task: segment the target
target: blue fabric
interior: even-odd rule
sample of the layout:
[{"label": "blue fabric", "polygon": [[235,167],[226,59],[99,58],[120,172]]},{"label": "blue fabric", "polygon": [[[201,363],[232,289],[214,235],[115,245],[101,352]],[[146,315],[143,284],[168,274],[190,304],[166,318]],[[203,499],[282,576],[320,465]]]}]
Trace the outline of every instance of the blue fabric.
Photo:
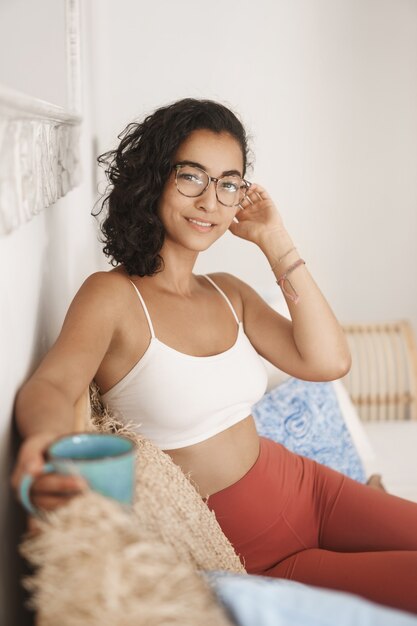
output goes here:
[{"label": "blue fabric", "polygon": [[294,581],[257,576],[233,574],[222,572],[205,572],[204,577],[215,593],[219,601],[223,604],[238,626],[395,626],[417,626],[417,617],[408,613],[384,607],[360,598],[352,594],[308,586]]},{"label": "blue fabric", "polygon": [[291,378],[266,394],[253,408],[253,413],[259,434],[282,444],[293,452],[313,459],[318,462],[337,470],[362,483],[366,483],[366,474],[360,458],[355,448],[343,418],[333,386],[330,382],[319,383],[303,381],[295,378]]}]

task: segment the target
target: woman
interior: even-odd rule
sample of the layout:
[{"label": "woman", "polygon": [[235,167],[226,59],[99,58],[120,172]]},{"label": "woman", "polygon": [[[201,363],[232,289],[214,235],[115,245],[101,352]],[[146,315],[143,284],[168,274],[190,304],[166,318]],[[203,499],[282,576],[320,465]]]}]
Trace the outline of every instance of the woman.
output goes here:
[{"label": "woman", "polygon": [[[59,338],[17,398],[17,421],[24,440],[12,480],[16,488],[25,470],[38,477],[32,490],[35,506],[54,509],[85,486],[75,478],[56,475],[40,476],[44,450],[55,437],[72,430],[73,404],[94,377],[105,401],[112,410],[140,424],[140,431],[168,454],[193,481],[251,573],[290,578],[315,585],[351,591],[388,605],[417,612],[417,505],[364,486],[259,436],[249,411],[266,389],[266,374],[258,354],[291,375],[305,380],[326,381],[344,376],[351,363],[343,331],[300,256],[270,196],[262,186],[245,182],[248,153],[245,131],[233,112],[215,102],[186,99],[156,111],[141,123],[128,125],[118,149],[103,156],[112,186],[106,201],[109,211],[103,226],[106,252],[116,268],[89,276],[72,302]],[[247,285],[230,274],[196,275],[192,272],[197,257],[229,229],[234,235],[256,244],[266,257],[287,300],[291,321],[276,313]]]}]

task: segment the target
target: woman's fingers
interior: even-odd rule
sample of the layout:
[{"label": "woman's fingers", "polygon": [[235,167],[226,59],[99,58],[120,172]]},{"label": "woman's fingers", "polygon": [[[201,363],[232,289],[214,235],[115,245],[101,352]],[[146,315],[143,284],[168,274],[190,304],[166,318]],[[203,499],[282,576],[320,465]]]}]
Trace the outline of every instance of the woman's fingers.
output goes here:
[{"label": "woman's fingers", "polygon": [[246,194],[242,199],[238,206],[233,221],[229,224],[229,229],[232,234],[261,246],[266,237],[269,233],[278,229],[284,229],[283,222],[276,206],[266,190],[260,185],[256,183],[252,183],[248,189]]},{"label": "woman's fingers", "polygon": [[246,195],[256,196],[261,199],[265,199],[269,198],[269,196],[267,192],[264,187],[263,187],[257,183],[252,183],[250,187],[249,187]]},{"label": "woman's fingers", "polygon": [[251,186],[242,200],[239,206],[244,210],[253,206],[260,202],[270,199],[266,191],[260,186],[256,184],[252,184]]},{"label": "woman's fingers", "polygon": [[84,492],[88,487],[87,482],[80,477],[76,476],[66,476],[52,473],[42,475],[35,479],[30,492],[31,501],[36,508],[48,510],[52,510],[68,503],[70,499]]},{"label": "woman's fingers", "polygon": [[31,475],[34,479],[30,491],[30,500],[36,508],[50,510],[64,505],[73,497],[81,493],[88,488],[87,482],[78,476],[53,473],[43,473],[43,468],[45,463],[44,454],[49,444],[57,438],[57,433],[42,433],[31,437],[24,441],[20,449],[16,465],[11,478],[11,482],[18,496],[21,482],[25,474]]},{"label": "woman's fingers", "polygon": [[44,494],[65,495],[81,491],[87,487],[87,483],[81,477],[50,473],[51,474],[44,474],[36,478],[31,488],[31,493],[35,495]]},{"label": "woman's fingers", "polygon": [[57,437],[57,433],[42,433],[31,437],[23,442],[19,451],[16,464],[11,479],[11,483],[16,492],[19,488],[20,483],[24,474],[30,474],[33,476],[39,475],[42,471],[44,463],[44,452],[49,444]]},{"label": "woman's fingers", "polygon": [[64,506],[69,503],[71,499],[82,493],[80,492],[74,492],[65,496],[61,495],[47,495],[43,494],[35,497],[35,496],[31,498],[32,503],[37,509],[42,510],[51,511]]}]

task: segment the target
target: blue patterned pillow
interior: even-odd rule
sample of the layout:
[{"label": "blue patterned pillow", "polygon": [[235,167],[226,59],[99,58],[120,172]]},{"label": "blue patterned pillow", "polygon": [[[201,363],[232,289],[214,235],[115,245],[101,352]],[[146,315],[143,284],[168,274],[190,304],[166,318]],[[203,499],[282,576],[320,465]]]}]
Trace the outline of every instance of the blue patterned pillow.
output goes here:
[{"label": "blue patterned pillow", "polygon": [[367,482],[364,469],[343,418],[332,383],[328,382],[321,383],[309,382],[291,378],[263,396],[263,397],[253,408],[253,413],[259,434],[282,444],[292,451],[335,469],[362,483]]}]

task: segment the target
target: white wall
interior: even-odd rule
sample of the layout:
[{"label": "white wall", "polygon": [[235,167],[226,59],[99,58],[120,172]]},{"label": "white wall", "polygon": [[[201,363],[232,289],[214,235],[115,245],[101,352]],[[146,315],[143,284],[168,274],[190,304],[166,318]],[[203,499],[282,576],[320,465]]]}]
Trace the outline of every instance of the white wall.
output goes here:
[{"label": "white wall", "polygon": [[[17,580],[21,567],[15,553],[18,536],[23,529],[24,517],[11,492],[9,482],[12,464],[12,425],[14,397],[19,386],[28,376],[55,339],[70,301],[85,277],[100,268],[102,257],[98,243],[95,221],[90,215],[94,200],[92,184],[92,123],[89,60],[89,2],[84,4],[83,70],[84,99],[81,147],[82,184],[31,221],[9,235],[0,238],[0,274],[1,296],[0,321],[0,344],[1,348],[0,373],[0,538],[0,624],[10,626],[24,626],[29,618],[22,610]],[[7,60],[9,74],[13,73],[12,65],[16,61],[16,76],[22,73],[21,60],[33,56],[33,50],[29,47],[15,60],[12,54]],[[53,92],[49,82],[54,77],[40,71],[36,96]],[[50,63],[55,65],[55,72],[66,73],[58,54]],[[63,37],[64,31],[58,18],[49,22],[49,28],[57,28]],[[36,30],[35,18],[42,23],[44,16],[40,9],[37,14],[31,14],[32,24]],[[4,16],[1,6],[0,22]],[[26,71],[31,72],[30,64]]]},{"label": "white wall", "polygon": [[[411,318],[417,331],[417,245],[417,141],[417,3],[413,0],[263,0],[255,4],[247,0],[213,0],[209,5],[192,1],[139,3],[134,0],[95,0],[94,36],[95,40],[96,120],[100,151],[110,148],[125,124],[164,103],[187,96],[216,98],[239,110],[253,137],[256,159],[253,178],[268,188],[279,205],[288,228],[311,271],[342,321],[375,321],[402,318]],[[262,294],[272,294],[276,288],[266,262],[256,248],[229,235],[201,257],[196,268],[199,272],[219,270],[231,271],[254,285]]]},{"label": "white wall", "polygon": [[66,106],[67,82],[66,70],[65,5],[65,0],[38,0],[34,2],[27,0],[0,0],[0,83],[33,96],[61,106]]}]

